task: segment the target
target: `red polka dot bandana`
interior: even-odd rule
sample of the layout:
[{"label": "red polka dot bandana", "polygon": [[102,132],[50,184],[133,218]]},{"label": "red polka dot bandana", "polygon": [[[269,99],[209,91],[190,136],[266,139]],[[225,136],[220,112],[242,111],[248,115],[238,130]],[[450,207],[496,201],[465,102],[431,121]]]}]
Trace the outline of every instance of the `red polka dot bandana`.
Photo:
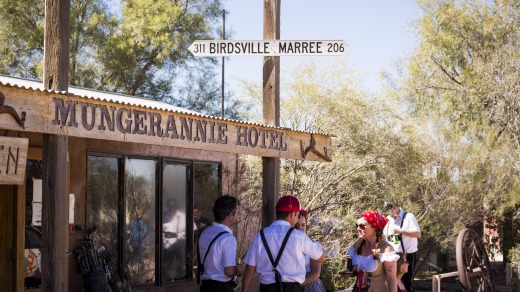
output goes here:
[{"label": "red polka dot bandana", "polygon": [[382,230],[388,222],[388,218],[387,218],[380,213],[380,212],[372,210],[368,210],[361,213],[361,214],[373,228],[377,231]]}]

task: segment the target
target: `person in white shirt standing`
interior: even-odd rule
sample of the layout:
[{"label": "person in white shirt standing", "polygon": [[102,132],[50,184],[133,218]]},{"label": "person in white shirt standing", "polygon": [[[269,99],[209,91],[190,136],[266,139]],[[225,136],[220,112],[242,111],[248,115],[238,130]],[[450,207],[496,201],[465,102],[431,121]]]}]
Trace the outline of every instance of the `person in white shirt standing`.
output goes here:
[{"label": "person in white shirt standing", "polygon": [[409,264],[407,272],[402,276],[402,280],[406,287],[407,291],[412,292],[414,291],[413,286],[415,264],[416,262],[416,253],[418,249],[418,240],[421,236],[420,228],[416,217],[411,213],[405,211],[397,204],[385,202],[384,208],[389,211],[389,215],[387,217],[389,220],[383,231],[384,237],[385,235],[387,239],[393,246],[395,251],[406,253],[406,259]]},{"label": "person in white shirt standing", "polygon": [[[323,284],[320,279],[321,269],[322,264],[314,260],[311,260],[307,255],[305,256],[306,262],[306,280],[302,283],[302,287],[304,292],[327,292]],[[295,228],[300,230],[307,234],[307,229],[308,225],[307,216],[308,212],[303,210],[302,210],[297,223],[296,222]]]},{"label": "person in white shirt standing", "polygon": [[295,196],[283,196],[278,201],[276,205],[276,221],[256,234],[244,260],[246,266],[242,284],[242,291],[249,291],[255,270],[260,274],[260,292],[282,291],[287,292],[298,292],[303,291],[301,285],[305,280],[306,275],[305,262],[305,255],[321,263],[325,262],[325,257],[320,244],[313,241],[301,230],[294,229],[301,211],[300,202]]},{"label": "person in white shirt standing", "polygon": [[237,242],[230,228],[236,223],[237,217],[237,209],[239,205],[239,201],[234,197],[225,195],[219,198],[215,201],[213,209],[215,222],[200,233],[200,237],[198,241],[198,270],[201,281],[200,292],[215,292],[219,291],[228,292],[232,292],[235,286],[234,277],[241,274],[241,269],[237,265],[236,260]]}]

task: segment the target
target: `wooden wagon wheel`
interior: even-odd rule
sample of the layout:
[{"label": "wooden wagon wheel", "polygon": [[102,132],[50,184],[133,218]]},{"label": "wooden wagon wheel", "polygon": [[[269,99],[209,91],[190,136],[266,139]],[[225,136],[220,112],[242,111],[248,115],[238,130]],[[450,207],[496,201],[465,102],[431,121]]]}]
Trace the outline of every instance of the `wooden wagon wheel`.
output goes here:
[{"label": "wooden wagon wheel", "polygon": [[482,241],[477,233],[471,229],[467,228],[460,231],[458,235],[456,246],[456,251],[457,267],[460,280],[463,290],[467,292],[485,292],[489,291],[494,292],[495,290],[493,283],[491,266],[484,246]]}]

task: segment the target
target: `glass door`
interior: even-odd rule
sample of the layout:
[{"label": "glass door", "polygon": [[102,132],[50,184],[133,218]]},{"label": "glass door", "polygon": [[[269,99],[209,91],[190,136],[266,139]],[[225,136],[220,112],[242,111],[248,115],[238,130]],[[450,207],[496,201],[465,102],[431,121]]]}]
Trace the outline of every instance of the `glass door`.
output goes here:
[{"label": "glass door", "polygon": [[125,162],[124,184],[125,194],[125,226],[124,230],[125,240],[125,250],[126,268],[129,274],[130,283],[133,285],[151,284],[156,282],[156,259],[155,244],[156,236],[155,232],[156,220],[156,211],[157,177],[157,159],[152,159],[126,157]]},{"label": "glass door", "polygon": [[191,212],[187,213],[190,202],[189,195],[190,191],[189,176],[191,164],[176,161],[164,160],[162,167],[162,239],[161,257],[162,267],[162,284],[169,283],[174,281],[188,278],[190,268],[188,263],[192,262],[188,255],[188,251],[190,247],[189,243],[193,236],[192,232],[193,224],[192,216]]}]

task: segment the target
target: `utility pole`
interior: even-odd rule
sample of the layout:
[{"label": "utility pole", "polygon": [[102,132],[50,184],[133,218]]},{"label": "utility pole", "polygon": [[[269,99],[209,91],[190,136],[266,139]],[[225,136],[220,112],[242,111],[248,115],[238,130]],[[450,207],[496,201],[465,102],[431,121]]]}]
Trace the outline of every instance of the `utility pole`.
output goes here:
[{"label": "utility pole", "polygon": [[[42,246],[41,250],[42,292],[63,292],[68,290],[66,281],[67,267],[67,260],[66,256],[68,228],[68,210],[67,179],[67,165],[68,137],[63,135],[44,134],[42,147],[43,169],[42,202]],[[70,0],[45,0],[44,54],[43,85],[47,90],[58,91],[68,91],[69,51],[70,27]]]},{"label": "utility pole", "polygon": [[[264,124],[275,126],[280,126],[280,101],[279,97],[280,75],[280,56],[269,56],[264,58],[263,71],[263,114]],[[262,157],[263,180],[262,195],[263,200],[262,211],[262,226],[266,227],[272,223],[275,219],[275,205],[279,195],[279,191],[280,163],[279,158],[271,157]],[[264,40],[280,40],[280,16],[281,0],[264,0]]]},{"label": "utility pole", "polygon": [[[221,96],[221,107],[222,105],[221,113],[223,119],[225,116],[225,58],[226,57],[222,56],[222,76],[221,91],[222,89]],[[225,10],[222,10],[222,21],[223,19],[222,28],[222,40],[225,40]]]}]

